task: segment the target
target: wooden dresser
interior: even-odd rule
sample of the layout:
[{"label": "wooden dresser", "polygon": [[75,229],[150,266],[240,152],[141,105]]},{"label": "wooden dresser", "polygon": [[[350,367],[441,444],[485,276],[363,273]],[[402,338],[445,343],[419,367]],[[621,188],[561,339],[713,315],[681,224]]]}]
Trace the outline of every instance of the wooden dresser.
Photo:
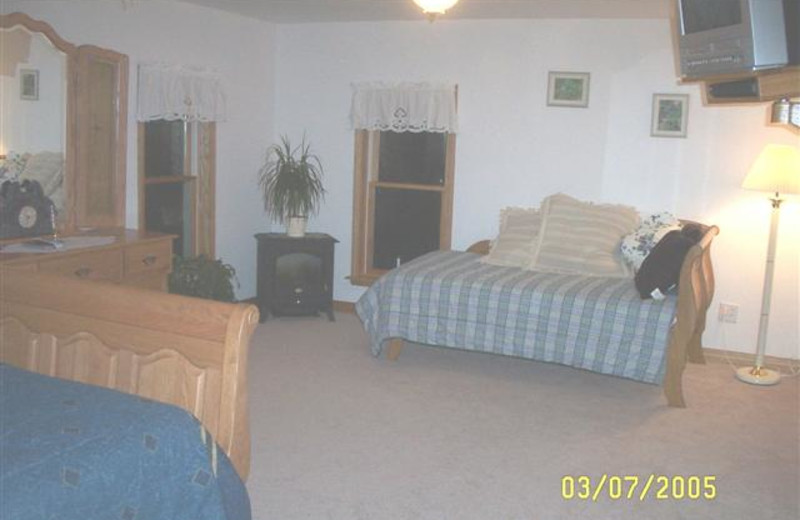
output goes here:
[{"label": "wooden dresser", "polygon": [[116,240],[112,244],[48,253],[0,253],[0,263],[4,275],[9,274],[9,270],[18,270],[49,272],[79,279],[106,281],[156,290],[167,291],[167,278],[172,266],[172,235],[134,230],[120,229],[100,230],[85,236],[115,236]]}]

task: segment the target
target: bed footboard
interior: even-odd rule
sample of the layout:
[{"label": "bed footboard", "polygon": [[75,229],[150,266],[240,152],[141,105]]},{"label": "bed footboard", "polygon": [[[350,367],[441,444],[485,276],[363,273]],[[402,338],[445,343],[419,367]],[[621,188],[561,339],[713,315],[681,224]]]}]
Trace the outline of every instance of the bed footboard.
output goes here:
[{"label": "bed footboard", "polygon": [[250,337],[258,323],[258,310],[252,305],[222,303],[97,282],[79,281],[57,276],[4,271],[0,283],[0,361],[46,375],[102,386],[179,406],[197,417],[227,454],[244,481],[249,473],[250,444],[247,399],[247,360]]}]

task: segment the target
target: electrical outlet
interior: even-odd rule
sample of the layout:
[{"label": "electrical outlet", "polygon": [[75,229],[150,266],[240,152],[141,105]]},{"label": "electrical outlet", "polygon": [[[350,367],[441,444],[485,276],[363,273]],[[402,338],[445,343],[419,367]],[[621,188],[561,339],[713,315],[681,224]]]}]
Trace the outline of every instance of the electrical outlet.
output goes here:
[{"label": "electrical outlet", "polygon": [[736,323],[738,319],[738,312],[739,308],[737,304],[721,303],[719,304],[718,321],[726,323]]}]

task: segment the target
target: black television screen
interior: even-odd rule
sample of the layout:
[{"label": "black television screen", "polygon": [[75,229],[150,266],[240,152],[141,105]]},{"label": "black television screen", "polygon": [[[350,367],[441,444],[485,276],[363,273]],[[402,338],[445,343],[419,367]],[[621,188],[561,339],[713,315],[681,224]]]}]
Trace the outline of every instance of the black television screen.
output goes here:
[{"label": "black television screen", "polygon": [[741,5],[739,0],[682,0],[680,4],[682,9],[683,33],[688,34],[740,24],[742,20]]}]

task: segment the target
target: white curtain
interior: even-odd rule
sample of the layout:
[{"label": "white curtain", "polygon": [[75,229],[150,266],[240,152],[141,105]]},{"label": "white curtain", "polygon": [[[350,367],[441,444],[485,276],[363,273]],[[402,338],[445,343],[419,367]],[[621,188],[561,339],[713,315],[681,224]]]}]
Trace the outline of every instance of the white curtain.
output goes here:
[{"label": "white curtain", "polygon": [[181,120],[207,122],[225,120],[226,100],[221,81],[217,74],[202,68],[156,63],[139,64],[138,73],[138,106],[137,119],[141,122],[156,120]]},{"label": "white curtain", "polygon": [[456,95],[456,86],[452,84],[408,83],[389,84],[385,83],[354,83],[353,88],[353,95],[351,111],[351,122],[354,129],[403,132],[438,132],[457,133]]}]

